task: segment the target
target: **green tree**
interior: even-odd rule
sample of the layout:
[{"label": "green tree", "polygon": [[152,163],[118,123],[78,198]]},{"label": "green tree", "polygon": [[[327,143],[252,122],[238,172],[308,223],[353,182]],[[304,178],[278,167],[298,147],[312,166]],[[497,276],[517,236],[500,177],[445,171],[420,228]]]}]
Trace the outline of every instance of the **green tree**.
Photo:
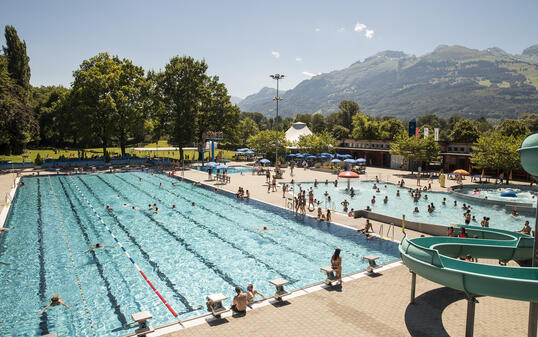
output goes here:
[{"label": "green tree", "polygon": [[219,82],[219,78],[216,76],[206,79],[203,92],[201,108],[196,118],[197,136],[198,140],[202,140],[203,133],[209,131],[222,131],[224,135],[224,141],[230,143],[237,143],[240,139],[240,131],[237,127],[239,122],[240,113],[240,109],[235,105],[230,102],[230,97],[224,84]]},{"label": "green tree", "polygon": [[314,115],[313,113],[311,120],[312,132],[317,133],[321,132],[325,130],[326,130],[325,121],[323,115],[320,113],[315,113]]},{"label": "green tree", "polygon": [[349,138],[350,132],[350,130],[341,125],[335,125],[331,131],[332,135],[335,139],[343,140],[344,139]]},{"label": "green tree", "polygon": [[310,114],[297,114],[293,122],[302,122],[306,124],[310,129],[312,126],[311,122],[312,118],[312,115]]},{"label": "green tree", "polygon": [[259,133],[260,131],[255,121],[250,118],[246,118],[242,119],[239,124],[239,128],[241,143],[243,145],[245,145],[249,137],[253,136]]},{"label": "green tree", "polygon": [[538,113],[525,113],[521,115],[520,120],[529,128],[531,132],[535,132],[538,131]]},{"label": "green tree", "polygon": [[[274,162],[275,158],[275,151],[276,145],[275,143],[276,139],[276,135],[275,131],[271,130],[263,130],[257,134],[248,138],[247,142],[247,146],[252,149],[256,152],[265,155],[266,157]],[[279,131],[278,136],[278,153],[282,154],[286,153],[286,146],[289,146],[290,144],[285,138],[285,134]]]},{"label": "green tree", "polygon": [[98,139],[104,154],[113,137],[117,139],[120,145],[123,156],[125,152],[125,148],[128,138],[143,127],[142,109],[143,103],[142,88],[145,84],[144,72],[142,68],[134,65],[127,59],[120,60],[117,56],[110,57],[108,53],[102,53],[88,60],[83,61],[79,69],[74,72],[74,79],[72,92],[74,96],[75,114],[78,123],[76,126],[85,143],[91,143],[93,138]]},{"label": "green tree", "polygon": [[450,135],[450,140],[454,142],[464,142],[473,143],[480,137],[480,133],[477,127],[474,122],[468,119],[460,119],[455,125]]},{"label": "green tree", "polygon": [[[326,130],[333,130],[334,126],[338,125],[342,125],[342,113],[340,112],[334,112],[330,114],[325,118]],[[350,130],[349,128],[346,129]]]},{"label": "green tree", "polygon": [[8,58],[0,55],[0,153],[8,155],[22,153],[25,145],[39,133],[39,126],[34,117],[33,112],[29,106],[20,98],[24,96],[24,88],[17,84],[15,80],[11,78],[8,69]]},{"label": "green tree", "polygon": [[353,139],[379,139],[380,137],[379,126],[379,122],[372,119],[371,117],[359,112],[353,116],[353,128],[352,135]]},{"label": "green tree", "polygon": [[439,148],[437,142],[434,141],[431,135],[426,138],[410,136],[403,132],[396,136],[395,140],[391,145],[390,153],[394,155],[400,155],[404,157],[407,162],[428,163],[436,161],[439,159]]},{"label": "green tree", "polygon": [[30,75],[29,58],[26,53],[26,45],[25,41],[21,41],[18,36],[16,29],[12,26],[8,25],[5,28],[5,33],[6,45],[3,49],[4,53],[7,57],[8,61],[7,69],[11,78],[16,82],[14,83],[25,89],[21,92],[26,98],[26,94],[30,88]]},{"label": "green tree", "polygon": [[309,153],[315,154],[332,152],[339,143],[339,141],[332,136],[329,132],[325,131],[319,133],[314,133],[310,135],[304,136],[300,136],[297,146],[302,149]]},{"label": "green tree", "polygon": [[341,125],[350,130],[353,128],[353,118],[355,115],[360,113],[360,109],[358,104],[356,102],[348,100],[342,100],[338,107],[341,114]]},{"label": "green tree", "polygon": [[530,131],[523,121],[510,119],[506,119],[498,125],[494,130],[504,136],[512,136],[516,137],[527,135]]},{"label": "green tree", "polygon": [[384,119],[380,124],[379,129],[380,139],[388,140],[392,140],[398,135],[403,132],[405,132],[405,128],[402,122],[397,119],[393,117]]},{"label": "green tree", "polygon": [[197,61],[191,57],[186,56],[180,57],[177,56],[172,58],[165,67],[162,84],[163,86],[164,101],[166,106],[167,119],[170,125],[168,129],[172,142],[180,147],[180,158],[183,163],[184,156],[183,147],[193,144],[196,140],[196,127],[197,117],[203,102],[205,92],[204,85],[207,78],[207,65],[205,61]]},{"label": "green tree", "polygon": [[475,146],[473,146],[473,153],[471,157],[471,162],[475,168],[492,168],[505,171],[504,176],[508,185],[509,181],[509,173],[511,170],[520,168],[520,155],[517,151],[524,139],[526,135],[515,136],[503,134],[497,131],[489,135],[482,135],[478,140]]}]

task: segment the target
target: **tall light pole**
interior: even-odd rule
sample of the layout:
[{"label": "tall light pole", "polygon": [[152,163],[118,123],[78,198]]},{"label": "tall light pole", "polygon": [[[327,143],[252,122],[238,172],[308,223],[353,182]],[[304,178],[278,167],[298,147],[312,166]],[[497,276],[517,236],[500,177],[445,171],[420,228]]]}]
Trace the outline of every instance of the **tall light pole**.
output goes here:
[{"label": "tall light pole", "polygon": [[278,159],[278,111],[279,101],[283,99],[278,95],[279,91],[279,80],[284,78],[285,76],[284,74],[280,74],[276,73],[278,74],[271,75],[269,76],[277,81],[277,88],[276,97],[273,98],[274,101],[276,101],[276,114],[275,123],[276,137],[275,158],[275,168],[278,169],[277,165]]}]

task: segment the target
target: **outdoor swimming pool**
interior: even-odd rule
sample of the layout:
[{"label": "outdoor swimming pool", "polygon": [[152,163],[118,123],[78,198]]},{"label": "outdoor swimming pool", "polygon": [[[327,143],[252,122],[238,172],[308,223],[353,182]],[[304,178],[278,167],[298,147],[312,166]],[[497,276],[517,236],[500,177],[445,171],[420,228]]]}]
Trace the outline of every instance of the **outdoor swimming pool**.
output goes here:
[{"label": "outdoor swimming pool", "polygon": [[[155,326],[176,320],[156,295],[115,242],[82,197],[82,192],[147,277],[182,319],[206,312],[204,295],[220,292],[231,298],[234,286],[252,283],[266,296],[274,295],[274,287],[267,282],[278,277],[290,281],[288,289],[296,289],[324,280],[318,268],[328,264],[335,247],[342,248],[344,274],[365,269],[368,265],[361,257],[372,254],[380,256],[379,264],[399,259],[397,244],[381,239],[366,240],[351,229],[294,216],[288,211],[253,200],[246,202],[166,176],[137,172],[126,173],[66,176],[47,176],[23,178],[25,185],[19,189],[5,226],[11,229],[0,236],[0,260],[8,265],[0,264],[0,313],[0,334],[35,336],[55,331],[59,336],[121,335],[134,331],[129,325],[132,313],[147,310],[154,316],[150,325]],[[41,318],[37,315],[55,293],[73,308],[51,307]],[[113,246],[84,253],[95,243]],[[160,209],[155,215],[147,206],[155,202]],[[110,214],[104,209],[109,204],[113,210]],[[269,231],[258,232],[265,224]]]},{"label": "outdoor swimming pool", "polygon": [[[426,193],[428,200],[421,198],[419,202],[415,203],[407,188],[399,188],[395,185],[381,182],[377,184],[380,190],[379,194],[372,188],[376,181],[364,181],[352,180],[351,185],[357,194],[352,198],[347,190],[347,179],[341,179],[336,188],[331,181],[327,186],[324,182],[314,188],[312,183],[301,183],[301,187],[306,190],[313,187],[314,197],[321,202],[320,206],[325,208],[328,203],[324,194],[326,190],[331,199],[330,208],[343,213],[343,207],[340,203],[345,199],[350,202],[348,211],[352,208],[359,210],[370,206],[374,212],[394,217],[401,218],[404,213],[407,219],[413,221],[443,225],[451,225],[449,223],[464,224],[464,211],[461,207],[463,203],[472,205],[471,214],[476,217],[477,222],[471,222],[471,225],[479,225],[484,216],[490,217],[489,223],[490,227],[512,230],[520,230],[527,219],[532,223],[535,218],[528,216],[511,217],[510,212],[505,211],[504,207],[499,205],[483,205],[456,198],[450,194],[442,192],[422,192],[422,198]],[[427,208],[431,202],[436,207],[434,213],[428,213]],[[388,195],[388,202],[384,205],[383,198]],[[374,195],[376,199],[376,203],[372,205],[371,200]],[[419,208],[419,213],[412,213],[415,207]],[[396,197],[396,191],[400,189],[400,197]],[[442,205],[442,198],[446,198],[446,205]],[[454,201],[457,201],[457,206],[454,206]]]},{"label": "outdoor swimming pool", "polygon": [[[248,166],[229,166],[227,170],[227,174],[252,172],[253,168]],[[196,166],[194,167],[190,167],[193,169],[205,172],[207,172],[208,168],[207,166],[201,167],[203,166]],[[213,174],[216,174],[216,170],[217,169],[213,168]]]}]

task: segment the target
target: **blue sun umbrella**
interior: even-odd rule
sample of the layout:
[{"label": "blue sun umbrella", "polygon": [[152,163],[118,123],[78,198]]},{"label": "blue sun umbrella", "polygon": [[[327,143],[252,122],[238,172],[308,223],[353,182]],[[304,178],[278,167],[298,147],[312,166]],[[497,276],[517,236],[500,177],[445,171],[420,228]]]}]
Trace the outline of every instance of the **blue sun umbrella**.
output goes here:
[{"label": "blue sun umbrella", "polygon": [[219,164],[221,165],[216,166],[216,169],[227,169],[228,167],[228,166],[224,164]]},{"label": "blue sun umbrella", "polygon": [[366,159],[364,158],[359,158],[355,161],[358,163],[365,163],[366,161]]},{"label": "blue sun umbrella", "polygon": [[333,159],[329,162],[334,163],[339,163],[342,161],[338,159]]},{"label": "blue sun umbrella", "polygon": [[267,159],[264,158],[264,159],[259,160],[260,163],[265,164],[271,163],[271,161]]},{"label": "blue sun umbrella", "polygon": [[347,163],[354,164],[356,161],[353,159],[345,159],[344,162]]},{"label": "blue sun umbrella", "polygon": [[315,159],[318,157],[311,155],[306,157],[309,159]]}]

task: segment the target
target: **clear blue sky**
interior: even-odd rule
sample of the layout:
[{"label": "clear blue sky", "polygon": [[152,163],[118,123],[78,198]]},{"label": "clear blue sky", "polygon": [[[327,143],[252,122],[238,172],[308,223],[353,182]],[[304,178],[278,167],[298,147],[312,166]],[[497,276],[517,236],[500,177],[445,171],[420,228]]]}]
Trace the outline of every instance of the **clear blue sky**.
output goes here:
[{"label": "clear blue sky", "polygon": [[[290,89],[313,74],[341,69],[383,50],[399,50],[419,56],[431,51],[439,44],[458,45],[479,49],[496,46],[512,53],[520,53],[525,48],[538,42],[538,1],[392,1],[166,1],[134,1],[120,0],[98,1],[39,1],[3,0],[0,9],[0,25],[14,25],[21,38],[26,40],[32,73],[31,80],[32,85],[69,85],[72,80],[72,73],[82,61],[104,51],[127,58],[146,69],[161,70],[171,57],[177,55],[188,55],[206,60],[209,66],[209,74],[218,75],[226,85],[231,95],[244,97],[257,91],[263,87],[275,85],[268,75],[272,73],[284,73],[287,77],[281,83],[281,88]],[[0,41],[5,44],[3,33]]]}]

